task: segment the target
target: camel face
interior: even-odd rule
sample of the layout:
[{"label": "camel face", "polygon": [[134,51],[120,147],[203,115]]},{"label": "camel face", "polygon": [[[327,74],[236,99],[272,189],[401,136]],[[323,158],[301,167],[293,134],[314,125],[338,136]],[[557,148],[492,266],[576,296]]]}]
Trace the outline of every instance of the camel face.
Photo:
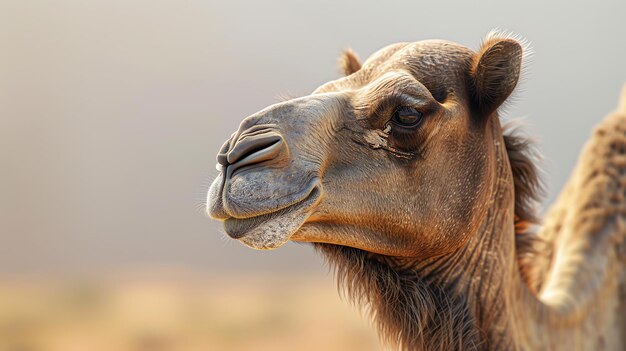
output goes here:
[{"label": "camel face", "polygon": [[512,91],[518,80],[521,57],[521,45],[510,39],[486,41],[478,54],[457,44],[441,41],[427,41],[389,46],[372,55],[362,66],[351,61],[349,75],[321,86],[311,95],[271,106],[245,119],[218,154],[218,168],[222,171],[209,189],[207,211],[212,217],[223,221],[228,235],[255,249],[274,249],[289,240],[338,244],[387,255],[425,258],[453,251],[464,243],[486,214],[495,180],[492,176],[496,161],[494,135],[501,132],[488,119]]}]

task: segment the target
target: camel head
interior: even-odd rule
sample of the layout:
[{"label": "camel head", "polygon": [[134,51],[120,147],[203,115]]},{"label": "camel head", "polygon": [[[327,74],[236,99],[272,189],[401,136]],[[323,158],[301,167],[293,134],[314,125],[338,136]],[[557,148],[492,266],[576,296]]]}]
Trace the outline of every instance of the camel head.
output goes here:
[{"label": "camel head", "polygon": [[487,38],[477,52],[451,42],[434,40],[395,44],[381,49],[361,64],[351,51],[344,54],[343,65],[346,76],[322,85],[310,95],[270,106],[244,119],[239,128],[223,146],[217,156],[219,173],[208,193],[207,211],[211,217],[223,221],[227,235],[255,249],[273,249],[289,241],[338,244],[384,255],[425,258],[445,254],[461,247],[486,216],[495,183],[496,152],[502,139],[497,110],[513,91],[519,79],[523,49],[519,42],[511,38],[492,35]]}]

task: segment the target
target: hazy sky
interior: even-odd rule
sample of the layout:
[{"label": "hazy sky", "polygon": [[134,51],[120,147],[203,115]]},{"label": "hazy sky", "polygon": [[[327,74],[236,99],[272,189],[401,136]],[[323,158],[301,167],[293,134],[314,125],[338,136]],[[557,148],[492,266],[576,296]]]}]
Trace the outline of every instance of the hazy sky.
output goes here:
[{"label": "hazy sky", "polygon": [[0,0],[0,272],[91,272],[174,265],[204,271],[260,270],[316,272],[324,268],[310,247],[291,244],[273,252],[256,252],[224,238],[219,225],[209,220],[198,207],[215,172],[215,153],[244,117],[276,101],[281,94],[306,95],[323,82],[338,77],[336,59],[343,48],[352,47],[364,58],[389,43],[435,38],[450,39],[475,49],[488,31],[496,27],[516,32],[530,40],[535,54],[515,103],[506,110],[505,117],[525,117],[530,135],[536,136],[546,161],[549,203],[560,190],[593,126],[616,106],[618,93],[626,79],[626,3],[622,0],[589,2],[581,6],[572,1],[448,1],[372,2],[362,1],[186,1],[176,0],[72,1]]}]

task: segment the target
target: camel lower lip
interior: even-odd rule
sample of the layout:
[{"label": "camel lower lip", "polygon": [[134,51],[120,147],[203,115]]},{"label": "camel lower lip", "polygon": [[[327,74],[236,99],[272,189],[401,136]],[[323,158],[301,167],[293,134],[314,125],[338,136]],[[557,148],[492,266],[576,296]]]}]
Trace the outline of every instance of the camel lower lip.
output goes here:
[{"label": "camel lower lip", "polygon": [[[248,218],[229,218],[224,221],[224,227],[226,232],[231,238],[239,240],[245,244],[254,248],[271,248],[279,246],[286,242],[289,238],[298,228],[288,228],[293,226],[293,220],[297,217],[306,217],[305,214],[319,198],[321,193],[319,188],[316,184],[311,190],[305,199],[299,202],[275,212]],[[306,218],[302,218],[300,222],[304,222]],[[299,227],[302,223],[296,225]],[[256,238],[248,238],[253,236]]]}]

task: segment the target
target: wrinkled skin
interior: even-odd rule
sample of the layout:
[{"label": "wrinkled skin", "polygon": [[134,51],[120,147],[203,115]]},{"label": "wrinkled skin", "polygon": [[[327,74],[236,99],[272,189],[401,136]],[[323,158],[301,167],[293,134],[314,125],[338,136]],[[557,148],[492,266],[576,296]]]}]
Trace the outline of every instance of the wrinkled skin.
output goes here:
[{"label": "wrinkled skin", "polygon": [[[487,200],[491,197],[495,151],[489,117],[514,88],[519,74],[522,47],[511,39],[501,39],[486,43],[479,53],[454,43],[443,41],[428,41],[390,45],[371,56],[361,68],[346,77],[324,84],[308,96],[273,105],[245,119],[218,155],[220,174],[211,186],[208,196],[207,210],[211,217],[222,220],[228,235],[255,249],[273,249],[290,240],[344,245],[390,256],[426,258],[451,252],[463,245],[485,215]],[[400,107],[409,107],[421,114],[418,125],[409,127],[398,123],[394,116]]]}]

